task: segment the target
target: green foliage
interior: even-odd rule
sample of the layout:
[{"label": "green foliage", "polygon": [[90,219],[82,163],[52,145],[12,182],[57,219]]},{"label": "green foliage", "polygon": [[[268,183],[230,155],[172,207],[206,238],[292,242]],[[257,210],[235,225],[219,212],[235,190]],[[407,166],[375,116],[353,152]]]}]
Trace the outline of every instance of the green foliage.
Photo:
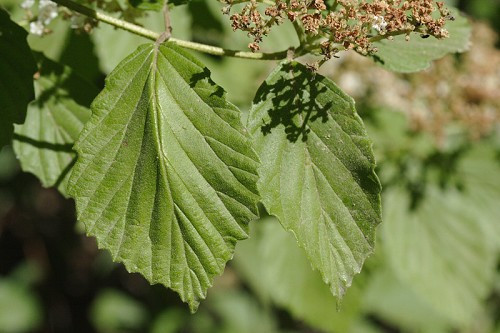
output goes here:
[{"label": "green foliage", "polygon": [[17,266],[8,276],[2,276],[0,279],[0,332],[11,333],[33,332],[43,319],[43,311],[39,299],[33,292],[32,285],[38,281],[40,276],[38,271],[33,265],[27,264]]},{"label": "green foliage", "polygon": [[412,209],[411,194],[399,188],[390,189],[384,197],[385,214],[381,237],[383,238],[383,249],[392,271],[403,281],[412,288],[419,297],[437,312],[458,326],[468,325],[480,311],[481,303],[491,290],[499,252],[499,241],[500,229],[495,221],[500,213],[499,206],[493,202],[500,196],[500,181],[491,175],[499,175],[500,167],[490,156],[491,150],[478,149],[472,152],[462,159],[456,175],[461,181],[461,187],[457,189],[452,186],[441,188],[432,183],[427,186],[423,198]]},{"label": "green foliage", "polygon": [[409,41],[406,41],[404,35],[394,37],[394,40],[382,40],[374,43],[378,50],[373,57],[376,62],[385,68],[392,71],[407,73],[420,71],[429,67],[432,61],[441,58],[447,54],[466,51],[469,47],[470,29],[467,19],[455,10],[453,13],[455,20],[446,23],[446,29],[449,31],[450,37],[443,40],[439,40],[431,36],[427,38],[423,38],[417,33],[411,33]]},{"label": "green foliage", "polygon": [[[268,217],[260,220],[252,226],[249,240],[242,241],[237,250],[235,258],[235,266],[240,273],[253,290],[265,304],[272,303],[288,310],[292,315],[303,320],[314,327],[329,331],[348,332],[352,324],[352,320],[360,306],[359,295],[359,286],[355,285],[351,287],[342,303],[333,297],[327,285],[323,283],[321,276],[318,271],[313,271],[305,252],[297,246],[296,241],[293,236],[283,230],[275,218]],[[342,313],[337,312],[342,309]]]},{"label": "green foliage", "polygon": [[[144,39],[139,36],[120,31],[110,25],[100,24],[91,35],[91,38],[95,47],[95,52],[99,60],[100,69],[106,74],[108,74],[123,60],[124,56],[133,52],[139,46],[144,43]],[[149,15],[144,19],[139,20],[140,23],[155,30],[160,30],[163,26],[161,15],[156,15],[156,13],[149,13]]]},{"label": "green foliage", "polygon": [[76,161],[76,153],[71,149],[83,128],[84,123],[90,118],[90,105],[97,93],[97,88],[83,80],[68,67],[63,66],[48,59],[41,54],[37,54],[39,76],[35,81],[36,99],[29,104],[25,124],[15,126],[14,149],[24,171],[33,173],[38,177],[44,186],[48,187],[55,186],[63,195],[67,195],[66,189],[72,166]]},{"label": "green foliage", "polygon": [[25,286],[12,280],[4,279],[0,279],[0,327],[3,332],[7,333],[26,332],[36,327],[41,320],[41,314],[39,302],[33,296]]},{"label": "green foliage", "polygon": [[0,149],[5,145],[10,143],[13,131],[13,123],[22,123],[25,119],[27,104],[34,98],[33,77],[36,70],[36,65],[26,40],[27,32],[15,23],[11,21],[7,12],[0,8],[0,71],[1,75],[0,86],[0,111],[1,115],[0,128]]},{"label": "green foliage", "polygon": [[416,327],[421,332],[447,332],[451,322],[445,318],[441,312],[437,309],[430,307],[428,303],[408,285],[399,280],[389,268],[385,267],[381,267],[371,276],[362,296],[362,309],[368,313],[400,327],[403,331],[414,332]]},{"label": "green foliage", "polygon": [[162,45],[144,45],[126,59],[108,76],[105,88],[92,104],[92,117],[85,127],[75,147],[79,155],[71,179],[71,195],[75,198],[79,219],[85,223],[87,232],[98,239],[99,246],[110,250],[114,259],[124,262],[129,271],[140,272],[152,283],[161,283],[177,291],[194,311],[212,283],[213,277],[222,273],[226,261],[231,258],[236,241],[247,237],[248,222],[255,217],[258,198],[256,186],[258,158],[251,148],[247,133],[241,124],[239,110],[224,99],[224,91],[210,80],[210,73],[206,67],[180,48],[168,44]]},{"label": "green foliage", "polygon": [[90,313],[90,320],[100,332],[121,332],[141,328],[148,319],[148,314],[138,301],[133,299],[127,295],[115,290],[107,289],[101,292],[94,300]]},{"label": "green foliage", "polygon": [[304,248],[313,267],[319,271],[334,295],[342,296],[350,284],[354,274],[359,273],[364,260],[371,253],[374,242],[375,228],[380,221],[380,184],[374,171],[375,163],[369,140],[361,120],[356,113],[353,100],[339,89],[332,81],[318,74],[314,75],[304,66],[295,62],[284,62],[274,71],[258,90],[249,118],[249,129],[253,136],[255,147],[262,161],[258,185],[262,200],[270,214],[277,216],[284,228],[294,234],[300,246]]},{"label": "green foliage", "polygon": [[[55,186],[65,196],[75,199],[78,218],[88,235],[96,237],[99,247],[110,251],[113,260],[124,263],[129,272],[138,272],[152,284],[159,283],[177,292],[193,313],[235,252],[236,242],[248,238],[250,222],[257,219],[259,200],[270,215],[253,223],[252,239],[242,242],[233,267],[258,296],[257,300],[231,286],[225,295],[216,289],[205,307],[194,317],[185,310],[169,309],[148,314],[139,301],[115,290],[106,290],[95,297],[90,317],[95,328],[102,332],[134,331],[175,332],[184,329],[194,332],[281,332],[280,318],[272,313],[275,305],[315,328],[340,332],[378,332],[371,315],[409,331],[444,331],[467,328],[476,316],[484,312],[484,299],[492,292],[500,249],[500,229],[494,222],[500,214],[496,201],[500,195],[499,168],[489,147],[465,152],[467,147],[438,151],[424,139],[407,135],[405,125],[392,113],[388,116],[369,114],[374,129],[373,136],[380,154],[382,178],[387,185],[384,199],[385,209],[378,256],[365,274],[353,279],[375,247],[375,231],[381,220],[381,188],[370,138],[352,100],[334,82],[312,69],[321,62],[305,66],[290,58],[308,53],[317,54],[320,39],[288,21],[275,30],[260,47],[280,52],[282,61],[261,85],[247,114],[230,103],[246,106],[271,66],[266,62],[244,66],[242,59],[223,60],[206,55],[201,62],[175,43],[213,54],[221,54],[221,49],[177,40],[142,45],[142,38],[101,23],[90,37],[69,30],[69,23],[60,17],[46,27],[55,30],[53,36],[27,38],[31,49],[44,52],[33,57],[24,31],[0,8],[0,147],[11,142],[22,169],[36,175],[45,187]],[[446,54],[467,50],[470,30],[465,17],[455,14],[455,20],[447,23],[450,39],[422,38],[414,32],[408,43],[398,30],[393,41],[378,40],[375,61],[391,71],[418,72]],[[215,3],[179,1],[169,1],[175,37],[231,48],[247,48],[247,32],[232,33]],[[37,326],[41,316],[35,299],[27,297],[26,285],[14,286],[2,280],[0,284],[0,307],[18,306],[17,316],[0,316],[0,331],[26,331]],[[161,0],[130,0],[131,8],[124,1],[96,2],[94,6],[157,31],[164,30]],[[9,176],[9,149],[0,152],[0,178]],[[28,27],[37,17],[15,10],[17,19]],[[222,54],[252,58],[256,53],[222,50]],[[224,90],[212,81],[213,76],[235,94],[228,99]],[[0,219],[9,209],[12,198],[0,203]],[[138,25],[125,28],[142,36]],[[115,17],[106,20],[122,28]]]}]

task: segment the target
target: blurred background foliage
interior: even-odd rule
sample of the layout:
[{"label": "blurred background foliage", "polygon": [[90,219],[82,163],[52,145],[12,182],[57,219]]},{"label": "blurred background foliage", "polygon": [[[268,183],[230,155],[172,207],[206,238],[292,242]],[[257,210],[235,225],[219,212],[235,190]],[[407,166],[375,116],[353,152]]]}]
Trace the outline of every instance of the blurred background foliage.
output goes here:
[{"label": "blurred background foliage", "polygon": [[[470,53],[445,57],[423,73],[402,75],[390,73],[359,56],[344,56],[326,63],[320,71],[334,80],[353,97],[373,139],[378,162],[378,171],[383,183],[384,222],[379,228],[376,250],[342,300],[335,299],[305,258],[303,252],[271,216],[253,223],[250,239],[239,243],[235,256],[195,315],[191,315],[176,294],[159,286],[150,286],[140,275],[127,273],[121,265],[114,264],[106,251],[98,251],[94,240],[85,236],[82,226],[75,222],[74,202],[63,198],[55,189],[44,189],[35,177],[21,171],[10,146],[0,151],[0,332],[165,332],[343,332],[429,332],[500,333],[500,54],[497,37],[500,30],[500,2],[496,0],[462,0],[448,2],[459,7],[474,22]],[[90,35],[70,28],[71,23],[60,16],[49,25],[54,32],[44,37],[28,36],[32,48],[71,67],[84,78],[102,88],[104,77],[123,58],[145,40],[101,23]],[[227,17],[221,16],[219,3],[214,0],[194,0],[189,4],[172,9],[173,36],[243,50],[249,42],[245,34],[231,31]],[[197,55],[212,71],[214,80],[228,91],[228,98],[246,112],[258,87],[276,63]],[[110,7],[128,8],[122,15],[157,31],[162,27],[161,15],[151,12],[145,15],[122,0],[102,1]],[[284,24],[264,41],[263,51],[281,50],[297,43],[292,28]],[[14,19],[24,26],[28,24],[17,0],[0,0],[0,5],[8,9]]]}]

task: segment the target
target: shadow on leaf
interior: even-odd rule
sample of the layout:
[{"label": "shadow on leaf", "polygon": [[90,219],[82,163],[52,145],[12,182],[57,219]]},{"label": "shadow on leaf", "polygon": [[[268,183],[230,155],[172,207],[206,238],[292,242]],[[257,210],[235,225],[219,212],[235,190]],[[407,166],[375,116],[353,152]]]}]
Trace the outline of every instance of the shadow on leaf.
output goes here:
[{"label": "shadow on leaf", "polygon": [[273,106],[268,112],[270,121],[261,126],[261,130],[264,135],[270,134],[273,129],[279,126],[283,126],[288,140],[295,143],[300,138],[303,142],[307,141],[310,132],[309,123],[318,120],[324,122],[328,122],[328,111],[332,106],[331,101],[322,106],[318,101],[318,97],[327,92],[327,87],[320,87],[320,79],[306,68],[299,64],[286,63],[282,65],[281,73],[283,74],[275,83],[271,84],[264,82],[259,89],[254,100],[254,104],[270,99],[272,102]]},{"label": "shadow on leaf", "polygon": [[50,143],[50,142],[36,140],[26,136],[15,133],[13,136],[13,140],[18,141],[22,143],[28,144],[40,149],[44,149],[51,150],[57,152],[65,152],[74,153],[73,148],[73,143],[65,144]]},{"label": "shadow on leaf", "polygon": [[[50,87],[45,87],[37,97],[35,101],[41,109],[51,98],[59,99],[64,98],[71,99],[81,106],[88,108],[98,92],[97,88],[72,72],[65,72],[62,66],[45,57],[42,53],[36,52],[34,54],[36,60],[37,60],[39,79],[44,79],[49,78],[50,82]],[[85,84],[85,89],[82,89],[82,83]]]},{"label": "shadow on leaf", "polygon": [[202,72],[197,73],[192,75],[190,79],[189,85],[194,89],[199,85],[197,84],[204,80],[208,80],[208,82],[212,87],[216,87],[215,91],[210,94],[210,97],[215,96],[222,98],[224,95],[224,89],[213,82],[211,78],[211,74],[209,69],[205,67]]}]

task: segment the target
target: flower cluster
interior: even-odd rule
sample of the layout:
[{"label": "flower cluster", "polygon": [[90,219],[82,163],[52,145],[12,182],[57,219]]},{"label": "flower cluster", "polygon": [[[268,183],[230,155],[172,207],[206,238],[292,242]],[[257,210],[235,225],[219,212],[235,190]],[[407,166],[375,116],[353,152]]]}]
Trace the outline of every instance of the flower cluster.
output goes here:
[{"label": "flower cluster", "polygon": [[433,67],[426,71],[409,75],[399,75],[378,67],[369,59],[348,55],[322,68],[323,73],[333,78],[347,93],[369,105],[401,111],[406,114],[414,131],[431,133],[439,144],[446,142],[448,132],[452,127],[454,131],[468,134],[471,139],[478,139],[500,129],[500,51],[494,47],[498,36],[486,25],[476,23],[473,27],[473,35],[474,45],[469,52],[463,54],[458,58],[451,55],[433,63]]},{"label": "flower cluster", "polygon": [[[75,30],[89,33],[97,26],[98,21],[63,7],[59,7],[56,3],[50,0],[24,0],[20,5],[25,11],[27,20],[29,22],[29,29],[30,33],[40,36],[51,33],[49,25],[55,18],[59,17],[70,22],[70,27]],[[137,19],[146,15],[145,11],[135,8],[126,1],[116,0],[85,0],[90,4],[92,8],[111,13],[117,13],[119,17],[132,23],[137,23]]]},{"label": "flower cluster", "polygon": [[305,34],[311,40],[320,39],[321,53],[328,59],[335,55],[338,51],[353,49],[362,54],[371,54],[377,51],[372,42],[381,39],[400,34],[404,34],[409,38],[411,32],[419,32],[424,37],[433,36],[437,38],[446,38],[449,34],[444,27],[447,20],[453,18],[442,2],[430,0],[336,0],[329,9],[323,0],[275,0],[274,5],[269,5],[262,11],[257,0],[250,0],[239,12],[231,14],[233,8],[236,4],[236,0],[220,0],[227,5],[223,9],[223,13],[230,15],[233,30],[241,30],[247,32],[254,40],[248,47],[253,51],[257,51],[263,36],[268,34],[272,26],[282,23],[285,18],[296,24],[300,23]]},{"label": "flower cluster", "polygon": [[[57,4],[49,0],[38,0],[38,14],[36,18],[30,22],[30,32],[35,35],[39,35],[40,36],[48,32],[47,25],[54,19],[58,16],[58,11]],[[26,0],[20,4],[22,8],[29,12],[31,17],[31,10],[35,4],[35,0]]]}]

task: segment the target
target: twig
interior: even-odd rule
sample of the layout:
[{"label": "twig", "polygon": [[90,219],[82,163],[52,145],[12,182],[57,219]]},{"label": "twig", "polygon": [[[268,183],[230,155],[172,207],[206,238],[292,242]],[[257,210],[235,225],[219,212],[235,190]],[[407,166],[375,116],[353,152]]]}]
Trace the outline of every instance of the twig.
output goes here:
[{"label": "twig", "polygon": [[[115,18],[106,14],[99,12],[70,0],[54,0],[52,1],[79,13],[89,17],[146,38],[155,41],[159,40],[161,34],[123,20]],[[171,37],[168,41],[179,46],[186,48],[209,54],[221,56],[226,56],[249,59],[262,60],[279,60],[287,58],[287,50],[271,53],[248,52],[244,51],[230,50],[205,44],[183,40]]]}]

